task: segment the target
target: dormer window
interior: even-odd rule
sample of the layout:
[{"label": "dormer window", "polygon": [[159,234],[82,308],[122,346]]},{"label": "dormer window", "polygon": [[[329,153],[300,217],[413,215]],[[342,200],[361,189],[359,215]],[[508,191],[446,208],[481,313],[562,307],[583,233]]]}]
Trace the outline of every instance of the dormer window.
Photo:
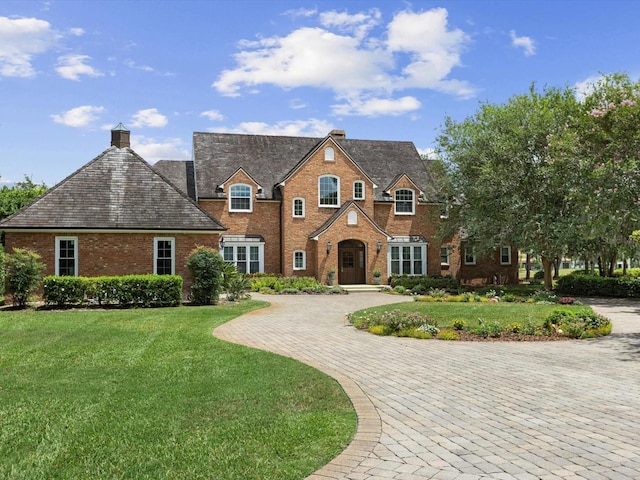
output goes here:
[{"label": "dormer window", "polygon": [[327,161],[334,161],[335,159],[335,152],[333,148],[331,147],[326,147],[324,151],[324,160]]},{"label": "dormer window", "polygon": [[415,195],[413,190],[407,189],[399,189],[395,191],[395,215],[413,215],[414,211]]},{"label": "dormer window", "polygon": [[244,184],[235,184],[230,187],[229,192],[229,212],[252,212],[252,187]]}]

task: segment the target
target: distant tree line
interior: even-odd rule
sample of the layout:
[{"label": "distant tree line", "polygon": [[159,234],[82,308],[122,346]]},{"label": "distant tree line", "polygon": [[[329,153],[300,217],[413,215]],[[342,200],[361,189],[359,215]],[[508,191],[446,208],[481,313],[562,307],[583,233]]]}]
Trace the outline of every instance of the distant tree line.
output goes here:
[{"label": "distant tree line", "polygon": [[28,204],[47,191],[47,187],[44,183],[38,184],[34,183],[30,177],[25,176],[23,181],[18,182],[12,186],[5,185],[0,190],[0,219],[6,218]]}]

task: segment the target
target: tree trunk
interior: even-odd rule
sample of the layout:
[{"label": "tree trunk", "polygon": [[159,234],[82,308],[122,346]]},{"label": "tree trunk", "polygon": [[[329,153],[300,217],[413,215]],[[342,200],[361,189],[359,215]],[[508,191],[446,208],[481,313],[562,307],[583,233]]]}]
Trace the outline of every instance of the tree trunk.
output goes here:
[{"label": "tree trunk", "polygon": [[526,276],[525,278],[527,281],[530,280],[531,274],[531,255],[532,254],[528,253],[526,255],[526,261],[525,266],[526,272]]},{"label": "tree trunk", "polygon": [[609,277],[613,277],[616,264],[616,256],[614,253],[611,257],[609,265],[609,270],[608,275]]},{"label": "tree trunk", "polygon": [[553,275],[553,279],[558,279],[559,277],[560,258],[559,257],[555,257],[553,261],[553,268],[554,272]]},{"label": "tree trunk", "polygon": [[545,290],[551,291],[553,287],[552,276],[552,269],[553,259],[542,255],[542,262],[544,274],[544,286]]},{"label": "tree trunk", "polygon": [[625,276],[626,276],[627,272],[627,260],[625,257],[623,260],[623,270],[622,275]]},{"label": "tree trunk", "polygon": [[602,256],[599,256],[598,259],[598,263],[599,275],[602,277],[606,276],[604,274],[605,270],[603,264]]}]

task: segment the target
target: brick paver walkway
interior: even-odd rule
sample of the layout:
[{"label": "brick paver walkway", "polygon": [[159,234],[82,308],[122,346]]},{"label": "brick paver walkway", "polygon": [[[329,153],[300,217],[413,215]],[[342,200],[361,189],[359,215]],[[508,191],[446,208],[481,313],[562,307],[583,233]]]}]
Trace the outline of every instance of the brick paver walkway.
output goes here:
[{"label": "brick paver walkway", "polygon": [[359,419],[357,435],[345,451],[309,479],[443,479],[462,480],[487,479],[640,480],[640,303],[625,301],[590,301],[596,309],[614,320],[614,334],[607,338],[566,342],[504,342],[500,343],[424,341],[391,337],[379,337],[355,330],[345,323],[345,313],[374,305],[404,301],[406,297],[367,293],[340,296],[254,296],[272,302],[272,307],[245,315],[222,326],[213,333],[220,338],[289,356],[323,370],[338,380],[354,403]]}]

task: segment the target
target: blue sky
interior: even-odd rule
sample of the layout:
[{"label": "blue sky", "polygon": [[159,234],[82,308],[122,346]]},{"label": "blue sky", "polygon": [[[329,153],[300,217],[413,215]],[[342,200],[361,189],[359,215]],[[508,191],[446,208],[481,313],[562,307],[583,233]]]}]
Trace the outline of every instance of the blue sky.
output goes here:
[{"label": "blue sky", "polygon": [[413,141],[422,152],[432,148],[440,126],[448,115],[459,121],[475,112],[481,101],[502,102],[514,94],[525,93],[533,81],[539,85],[581,87],[604,73],[625,72],[637,79],[640,74],[639,33],[640,3],[630,0],[428,1],[372,0],[368,1],[204,0],[195,1],[1,0],[0,5],[0,182],[17,182],[26,175],[52,186],[110,146],[110,129],[121,121],[132,131],[132,148],[147,160],[191,158],[192,132],[205,131],[324,137],[333,128],[344,129],[349,138]]}]

